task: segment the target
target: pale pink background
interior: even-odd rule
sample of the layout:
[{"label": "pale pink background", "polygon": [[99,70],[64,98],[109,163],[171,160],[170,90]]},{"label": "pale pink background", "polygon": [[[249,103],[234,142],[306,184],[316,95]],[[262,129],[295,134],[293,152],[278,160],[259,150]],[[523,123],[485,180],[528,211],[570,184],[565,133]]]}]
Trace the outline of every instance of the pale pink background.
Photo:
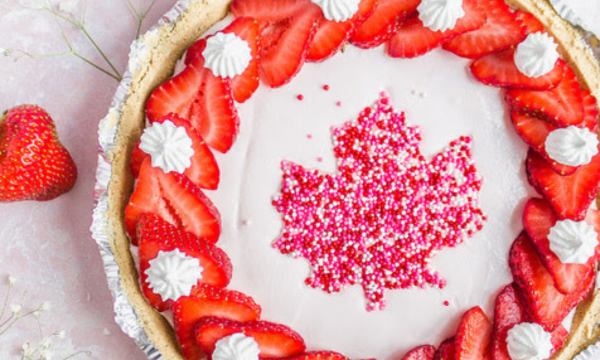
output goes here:
[{"label": "pale pink background", "polygon": [[[143,359],[144,355],[128,337],[122,333],[113,320],[112,302],[107,286],[99,254],[89,232],[93,202],[92,195],[97,152],[96,130],[98,121],[105,115],[118,82],[71,56],[31,59],[0,56],[0,111],[21,103],[35,103],[47,109],[56,121],[61,140],[71,152],[79,168],[79,180],[71,192],[53,201],[44,203],[32,202],[0,204],[0,296],[4,295],[7,275],[12,274],[19,280],[14,290],[17,295],[27,290],[26,309],[48,300],[53,306],[51,311],[42,315],[41,322],[46,333],[64,329],[68,336],[55,353],[65,356],[78,349],[86,349],[92,352],[92,359],[115,360]],[[16,48],[37,54],[47,54],[67,51],[60,34],[61,29],[48,12],[27,10],[14,1],[0,0],[0,48]],[[137,21],[123,0],[90,0],[86,24],[89,31],[121,72],[126,66],[129,47],[134,35]],[[26,319],[18,326],[0,338],[0,360],[18,359],[20,346],[27,341],[38,341],[39,333],[33,319]],[[572,0],[571,3],[593,30],[600,33],[600,23],[593,20],[600,18],[600,0]],[[63,22],[58,22],[78,51],[99,64],[103,61],[76,28]],[[174,4],[176,0],[158,0],[143,26],[145,30],[156,22],[159,17]],[[131,0],[138,8],[147,6],[151,0]],[[37,0],[25,2],[31,4],[44,2]],[[80,5],[82,0],[69,1]],[[52,0],[56,6],[60,1]]]}]

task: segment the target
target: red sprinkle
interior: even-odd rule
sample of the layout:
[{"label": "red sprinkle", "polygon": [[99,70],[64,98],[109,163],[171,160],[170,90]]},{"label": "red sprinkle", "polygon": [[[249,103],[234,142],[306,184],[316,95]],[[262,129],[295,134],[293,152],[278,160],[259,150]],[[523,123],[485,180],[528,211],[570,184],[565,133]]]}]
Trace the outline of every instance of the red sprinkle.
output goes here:
[{"label": "red sprinkle", "polygon": [[448,306],[450,305],[449,300],[448,302],[447,300],[443,302],[443,305],[447,307]]},{"label": "red sprinkle", "polygon": [[298,94],[300,95],[297,95],[297,99],[301,101],[305,98],[304,97],[302,94]]},{"label": "red sprinkle", "polygon": [[274,245],[281,253],[307,259],[312,267],[311,275],[304,281],[310,286],[331,293],[356,284],[362,286],[367,302],[367,310],[383,309],[385,305],[384,290],[428,286],[443,288],[447,282],[430,265],[432,257],[444,247],[455,247],[482,228],[484,217],[477,201],[482,182],[472,158],[470,137],[460,137],[429,161],[420,153],[419,146],[421,135],[419,128],[406,126],[404,114],[395,113],[386,95],[372,107],[364,109],[358,119],[333,129],[334,153],[337,160],[339,173],[327,174],[286,161],[282,162],[283,182],[281,193],[272,203],[283,216],[284,231]]},{"label": "red sprinkle", "polygon": [[330,86],[326,84],[323,86],[323,88],[326,92],[327,91],[330,89]]}]

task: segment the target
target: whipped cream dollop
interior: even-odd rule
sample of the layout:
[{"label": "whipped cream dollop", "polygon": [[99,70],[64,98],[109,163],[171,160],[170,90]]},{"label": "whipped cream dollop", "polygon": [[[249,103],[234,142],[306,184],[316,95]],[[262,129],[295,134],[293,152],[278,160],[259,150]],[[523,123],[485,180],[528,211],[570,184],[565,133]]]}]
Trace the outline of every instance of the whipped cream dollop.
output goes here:
[{"label": "whipped cream dollop", "polygon": [[344,21],[349,19],[356,14],[359,8],[360,0],[310,0],[314,3],[319,6],[322,10],[325,18],[329,20],[339,22]]},{"label": "whipped cream dollop", "polygon": [[523,323],[513,326],[507,333],[507,346],[508,352],[512,360],[544,360],[550,357],[553,346],[551,340],[552,336],[549,332],[545,331],[541,325],[534,323]]},{"label": "whipped cream dollop", "polygon": [[149,261],[149,267],[145,272],[149,286],[156,294],[160,295],[163,301],[170,300],[176,300],[183,296],[189,296],[193,287],[202,279],[203,269],[199,259],[189,256],[177,249],[170,251],[160,251],[156,258]]},{"label": "whipped cream dollop", "polygon": [[597,234],[593,226],[584,221],[575,221],[568,219],[558,221],[551,229],[548,238],[550,245],[550,249],[555,253],[562,263],[570,263],[583,264],[587,262],[591,256],[595,254],[595,249],[598,244]]},{"label": "whipped cream dollop", "polygon": [[600,342],[595,343],[589,346],[584,350],[573,358],[573,360],[595,360],[600,358]]},{"label": "whipped cream dollop", "polygon": [[419,15],[419,19],[422,21],[423,25],[434,31],[445,31],[449,29],[453,29],[457,21],[465,15],[462,5],[463,5],[463,0],[422,0],[417,8]]},{"label": "whipped cream dollop", "polygon": [[588,164],[591,160],[598,152],[598,147],[599,141],[597,135],[586,128],[580,128],[576,126],[568,126],[570,127],[553,130],[548,136],[545,142],[545,149],[549,157],[561,164],[572,166],[579,166]]},{"label": "whipped cream dollop", "polygon": [[247,336],[242,333],[235,333],[217,341],[212,356],[212,360],[258,360],[260,351],[257,342],[251,337]]},{"label": "whipped cream dollop", "polygon": [[163,171],[168,172],[174,171],[182,174],[187,168],[191,166],[191,159],[194,154],[192,144],[192,140],[187,133],[185,128],[176,126],[172,121],[165,121],[162,123],[154,123],[145,129],[141,137],[140,149],[150,155],[152,166],[161,168]]},{"label": "whipped cream dollop", "polygon": [[536,78],[547,74],[553,70],[559,57],[557,50],[557,45],[551,37],[545,33],[537,32],[538,33],[529,34],[525,40],[518,45],[514,55],[514,62],[520,72],[530,78]]},{"label": "whipped cream dollop", "polygon": [[247,42],[235,34],[219,32],[207,39],[205,48],[202,54],[205,61],[205,67],[209,68],[215,76],[219,76],[223,78],[231,78],[243,73],[252,59],[252,52]]}]

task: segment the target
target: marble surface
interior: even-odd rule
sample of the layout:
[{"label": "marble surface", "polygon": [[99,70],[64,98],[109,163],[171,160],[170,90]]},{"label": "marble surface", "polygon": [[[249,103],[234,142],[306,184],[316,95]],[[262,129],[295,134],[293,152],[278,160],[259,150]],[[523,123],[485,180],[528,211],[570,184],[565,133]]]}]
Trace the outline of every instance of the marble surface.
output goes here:
[{"label": "marble surface", "polygon": [[[8,276],[12,275],[18,280],[13,289],[10,303],[19,303],[25,291],[24,310],[33,309],[46,300],[52,305],[50,310],[41,314],[40,321],[45,334],[60,330],[66,331],[66,339],[56,343],[55,358],[60,359],[77,350],[90,350],[92,359],[131,360],[145,357],[114,323],[111,297],[108,291],[100,257],[89,232],[93,202],[92,197],[97,151],[96,129],[98,121],[104,116],[117,85],[116,81],[71,55],[65,56],[29,58],[14,52],[10,57],[0,56],[0,110],[22,103],[35,103],[47,109],[56,121],[60,138],[73,155],[79,170],[79,180],[71,192],[51,202],[23,202],[0,205],[0,305],[7,287]],[[32,10],[27,7],[38,6],[43,0],[30,1],[0,0],[0,48],[19,49],[32,54],[51,54],[69,51],[60,33],[65,34],[78,52],[101,65],[102,59],[77,28],[52,16],[49,12]],[[137,20],[124,0],[89,1],[86,19],[86,28],[120,72],[126,67],[129,46],[135,35]],[[5,334],[0,334],[0,359],[19,359],[21,345],[27,341],[36,342],[41,337],[34,317],[28,317],[19,322]],[[592,31],[600,32],[600,23],[592,21],[600,16],[600,0],[571,0],[572,5]],[[176,0],[158,0],[144,22],[143,29],[150,27]],[[84,0],[59,1],[49,0],[56,9],[63,2],[63,9],[80,9]],[[138,9],[148,6],[152,0],[130,0]]]}]

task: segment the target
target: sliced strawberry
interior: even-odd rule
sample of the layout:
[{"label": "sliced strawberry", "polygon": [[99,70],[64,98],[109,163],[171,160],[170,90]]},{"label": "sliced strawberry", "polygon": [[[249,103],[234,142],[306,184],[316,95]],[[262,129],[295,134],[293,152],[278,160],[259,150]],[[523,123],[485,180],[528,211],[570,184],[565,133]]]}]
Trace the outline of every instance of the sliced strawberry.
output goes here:
[{"label": "sliced strawberry", "polygon": [[600,181],[600,154],[594,156],[589,164],[580,167],[578,171],[571,175],[566,176],[562,176],[556,173],[541,156],[534,151],[530,149],[526,161],[527,171],[530,183],[548,200],[554,212],[559,219],[583,220],[590,205],[598,194],[598,184]]},{"label": "sliced strawberry", "polygon": [[[515,283],[504,288],[496,300],[494,316],[494,329],[492,347],[492,358],[495,360],[512,360],[508,352],[506,339],[508,331],[515,325],[528,321],[527,315],[519,301]],[[551,355],[561,348],[568,334],[568,333],[561,324],[552,333],[552,343],[554,346]]]},{"label": "sliced strawberry", "polygon": [[195,329],[195,333],[197,341],[203,351],[207,354],[212,354],[215,348],[216,342],[221,339],[235,333],[242,333],[247,336],[252,337],[257,343],[260,350],[260,358],[279,358],[295,356],[304,352],[305,346],[303,339],[295,332],[288,327],[283,325],[262,321],[241,322],[211,317],[206,317],[197,322]]},{"label": "sliced strawberry", "polygon": [[456,22],[454,28],[444,31],[434,31],[424,26],[418,16],[415,16],[398,26],[397,30],[387,43],[386,50],[389,55],[393,57],[404,58],[413,58],[424,54],[437,47],[443,43],[461,34],[480,28],[486,21],[486,16],[482,8],[479,7],[476,0],[464,0],[463,5],[465,15]]},{"label": "sliced strawberry", "polygon": [[541,325],[548,331],[553,331],[570,311],[582,301],[592,288],[593,282],[586,288],[582,287],[579,291],[572,294],[566,295],[559,292],[554,285],[552,277],[543,265],[531,241],[524,231],[515,241],[510,252],[509,263],[520,297],[529,317],[535,322]]},{"label": "sliced strawberry", "polygon": [[373,12],[356,30],[350,39],[351,43],[361,48],[366,49],[376,47],[382,44],[392,36],[396,30],[397,25],[403,22],[414,14],[421,0],[379,0],[377,6]]},{"label": "sliced strawberry", "polygon": [[299,12],[306,8],[310,4],[310,0],[234,0],[231,4],[230,9],[236,18],[245,17],[249,17],[266,22],[275,22],[295,16]]},{"label": "sliced strawberry", "polygon": [[137,179],[139,175],[140,169],[143,162],[148,156],[145,152],[140,149],[139,146],[139,142],[134,148],[131,154],[130,169],[132,176]]},{"label": "sliced strawberry", "polygon": [[584,119],[581,125],[586,127],[595,134],[597,132],[598,118],[599,115],[597,102],[595,97],[591,93],[589,90],[584,90],[582,94],[583,98],[584,115]]},{"label": "sliced strawberry", "polygon": [[552,169],[557,173],[564,176],[573,174],[580,168],[561,164],[550,158],[545,149],[545,142],[548,135],[556,128],[544,121],[527,115],[521,114],[513,110],[511,113],[511,119],[517,132],[526,143],[540,155],[541,155]]},{"label": "sliced strawberry", "polygon": [[415,348],[406,353],[402,360],[433,360],[434,356],[436,352],[436,348],[431,345],[423,345]]},{"label": "sliced strawberry", "polygon": [[563,68],[567,66],[563,60],[557,60],[554,69],[547,74],[536,78],[530,78],[520,72],[514,62],[514,54],[515,50],[511,49],[487,55],[474,61],[470,66],[470,70],[477,79],[484,84],[497,87],[532,90],[548,90],[556,87],[561,81],[563,77]]},{"label": "sliced strawberry", "polygon": [[202,318],[210,316],[243,322],[251,321],[255,321],[260,318],[261,310],[260,306],[256,304],[252,298],[239,292],[225,289],[221,289],[208,285],[201,285],[193,289],[190,296],[182,297],[175,302],[172,308],[174,319],[174,325],[180,348],[184,356],[188,360],[197,360],[203,358],[204,353],[195,340],[194,327],[197,321]]},{"label": "sliced strawberry", "polygon": [[455,338],[451,337],[443,341],[438,348],[434,356],[434,360],[455,360]]},{"label": "sliced strawberry", "polygon": [[139,179],[125,211],[125,225],[133,244],[137,244],[136,227],[138,221],[143,213],[153,213],[158,215],[168,222],[210,242],[216,242],[220,234],[220,216],[217,210],[199,187],[194,184],[185,176],[173,172],[166,174],[159,168],[153,168],[149,158],[143,162],[140,170]]},{"label": "sliced strawberry", "polygon": [[[169,121],[179,127],[185,128],[187,134],[192,141],[192,146],[194,153],[191,159],[191,165],[183,173],[193,182],[202,188],[215,190],[218,186],[220,177],[220,172],[215,158],[212,152],[190,122],[172,113],[160,118],[155,122],[162,123]],[[132,159],[130,166],[135,178],[139,173],[139,169],[145,158],[150,156],[141,150],[138,143],[132,153]]]},{"label": "sliced strawberry", "polygon": [[522,23],[516,18],[516,14],[505,4],[504,0],[480,0],[479,4],[485,12],[487,19],[486,23],[478,29],[459,36],[445,43],[443,48],[454,53],[458,56],[475,59],[499,51],[514,47],[526,38],[526,34],[525,29]]},{"label": "sliced strawberry", "polygon": [[232,96],[229,80],[214,76],[211,70],[204,68],[202,57],[196,57],[181,73],[161,85],[153,91],[146,105],[148,118],[152,122],[156,121],[166,114],[173,112],[184,118],[189,120],[209,146],[221,152],[227,152],[231,147],[237,136],[239,127],[239,117]]},{"label": "sliced strawberry", "polygon": [[207,38],[202,38],[198,40],[190,47],[188,49],[185,55],[184,62],[185,65],[188,65],[193,62],[196,58],[200,57],[203,58],[202,54],[205,49],[207,44],[207,39],[210,37],[205,37]]},{"label": "sliced strawberry", "polygon": [[153,307],[160,311],[164,311],[170,308],[173,303],[173,299],[163,299],[150,288],[146,273],[150,266],[149,262],[157,257],[160,252],[169,252],[177,249],[188,256],[199,259],[202,270],[202,276],[197,285],[206,284],[217,287],[226,287],[231,279],[232,269],[231,261],[224,251],[212,244],[190,233],[178,229],[155,214],[149,213],[142,215],[137,225],[137,233],[139,244],[140,274],[143,292]]},{"label": "sliced strawberry", "polygon": [[479,307],[477,306],[467,311],[463,316],[457,331],[455,343],[456,359],[465,360],[481,360],[490,359],[490,348],[492,336],[492,323]]},{"label": "sliced strawberry", "polygon": [[584,117],[583,106],[583,94],[575,73],[568,65],[565,65],[563,79],[555,88],[545,91],[539,91],[519,90],[513,89],[508,91],[506,95],[507,102],[516,110],[521,113],[536,117],[549,122],[556,127],[566,127],[572,125],[577,125],[581,123]]},{"label": "sliced strawberry", "polygon": [[535,16],[530,13],[520,10],[516,10],[516,19],[522,23],[525,27],[527,35],[539,32],[544,32],[544,26]]},{"label": "sliced strawberry", "polygon": [[505,287],[499,295],[496,300],[494,312],[494,326],[492,348],[492,358],[495,360],[512,360],[508,353],[506,339],[508,331],[515,325],[525,321],[525,313],[518,299],[514,283]]},{"label": "sliced strawberry", "polygon": [[356,28],[366,20],[366,18],[372,14],[376,5],[376,0],[361,0],[359,4],[359,8],[356,14],[351,18],[345,21],[338,22],[333,20],[326,19],[323,15],[310,46],[306,61],[318,62],[326,60],[336,54],[347,42],[350,36]]},{"label": "sliced strawberry", "polygon": [[313,351],[311,352],[307,352],[300,355],[294,356],[285,359],[287,360],[347,360],[349,359],[345,356],[336,352],[328,351]]},{"label": "sliced strawberry", "polygon": [[[556,288],[563,294],[568,294],[576,292],[582,288],[586,288],[595,278],[595,269],[597,261],[597,256],[593,256],[584,264],[578,264],[574,263],[568,264],[562,263],[556,254],[551,250],[548,235],[552,227],[556,224],[557,220],[548,202],[542,199],[530,199],[526,205],[523,216],[523,223],[531,241],[538,253],[542,262],[554,280]],[[597,210],[589,209],[586,219],[590,225],[600,226],[600,225],[591,222],[600,216]]]}]

